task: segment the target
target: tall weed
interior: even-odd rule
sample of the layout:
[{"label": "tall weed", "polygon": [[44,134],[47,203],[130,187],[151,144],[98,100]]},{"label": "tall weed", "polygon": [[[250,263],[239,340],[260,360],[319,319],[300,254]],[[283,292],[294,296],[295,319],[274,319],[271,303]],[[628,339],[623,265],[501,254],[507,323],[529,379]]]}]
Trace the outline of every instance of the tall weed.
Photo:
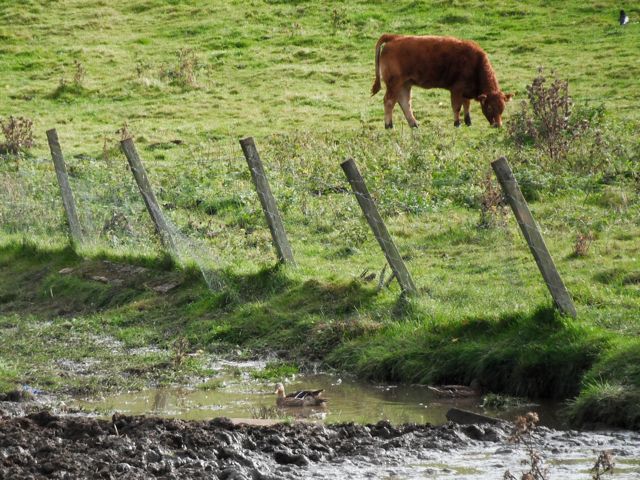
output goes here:
[{"label": "tall weed", "polygon": [[507,124],[507,136],[520,152],[531,146],[541,154],[535,159],[555,171],[568,169],[582,173],[595,173],[600,171],[611,162],[611,156],[616,154],[604,124],[605,109],[603,105],[594,106],[584,105],[576,107],[569,93],[569,82],[556,77],[551,80],[545,75],[541,67],[537,75],[527,87],[527,100],[523,100],[520,105],[520,110],[513,115]]},{"label": "tall weed", "polygon": [[7,120],[0,120],[0,127],[5,138],[5,142],[0,144],[0,153],[5,153],[16,154],[22,151],[30,148],[34,146],[33,131],[33,121],[27,118],[10,116]]}]

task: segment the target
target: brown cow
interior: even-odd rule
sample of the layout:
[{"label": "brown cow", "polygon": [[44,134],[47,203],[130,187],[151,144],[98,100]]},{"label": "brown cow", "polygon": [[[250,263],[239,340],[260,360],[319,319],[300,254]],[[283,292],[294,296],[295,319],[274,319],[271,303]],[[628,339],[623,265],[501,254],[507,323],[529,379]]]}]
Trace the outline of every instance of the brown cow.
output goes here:
[{"label": "brown cow", "polygon": [[400,104],[408,123],[412,127],[418,126],[411,108],[411,88],[415,85],[425,88],[443,88],[451,91],[451,102],[454,114],[454,126],[460,127],[460,111],[463,106],[466,126],[472,124],[469,112],[470,102],[473,98],[479,101],[484,115],[492,126],[499,127],[503,124],[501,117],[506,103],[512,98],[512,94],[505,94],[501,91],[493,69],[486,54],[476,43],[449,37],[427,36],[410,36],[383,34],[377,42],[375,62],[376,76],[372,89],[373,96],[381,89],[380,77],[386,83],[386,93],[384,97],[385,127],[392,128],[392,113],[396,103]]}]

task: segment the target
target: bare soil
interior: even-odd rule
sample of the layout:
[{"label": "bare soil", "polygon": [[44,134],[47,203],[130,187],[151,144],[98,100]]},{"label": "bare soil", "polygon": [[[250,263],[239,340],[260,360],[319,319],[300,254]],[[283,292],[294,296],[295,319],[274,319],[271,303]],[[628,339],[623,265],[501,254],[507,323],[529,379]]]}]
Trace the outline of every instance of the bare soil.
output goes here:
[{"label": "bare soil", "polygon": [[192,478],[249,479],[298,478],[301,470],[318,463],[337,462],[345,458],[367,458],[374,463],[407,449],[414,451],[426,449],[447,450],[475,441],[498,442],[506,434],[498,427],[460,426],[452,424],[437,427],[426,425],[404,425],[395,427],[386,422],[370,425],[343,424],[330,426],[302,423],[265,426],[236,425],[228,419],[218,418],[204,422],[185,421],[159,418],[114,415],[111,421],[79,416],[58,416],[42,411],[27,416],[9,417],[0,420],[0,479],[78,478],[131,479],[161,478],[165,479]]},{"label": "bare soil", "polygon": [[[462,425],[450,422],[440,426],[409,424],[395,426],[385,421],[367,425],[352,424],[279,423],[271,425],[252,425],[237,423],[223,417],[205,421],[195,421],[115,414],[110,420],[75,414],[54,414],[46,410],[14,415],[5,408],[9,401],[0,402],[0,480],[11,479],[31,480],[38,479],[203,479],[242,480],[296,479],[301,477],[366,479],[373,478],[453,478],[478,479],[501,478],[506,469],[516,472],[523,469],[524,450],[510,443],[511,424]],[[596,458],[598,450],[609,450],[617,459],[637,459],[640,454],[640,435],[635,432],[595,433],[553,430],[539,426],[534,439],[544,455],[554,459],[559,476],[548,477],[568,479],[587,478],[584,473]],[[637,478],[640,466],[633,460],[616,478]]]}]

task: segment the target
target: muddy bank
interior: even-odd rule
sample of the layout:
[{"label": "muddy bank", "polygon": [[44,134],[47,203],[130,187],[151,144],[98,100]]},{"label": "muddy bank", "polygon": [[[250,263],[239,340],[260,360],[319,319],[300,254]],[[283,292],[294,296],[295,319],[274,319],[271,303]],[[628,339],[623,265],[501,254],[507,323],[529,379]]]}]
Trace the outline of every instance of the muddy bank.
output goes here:
[{"label": "muddy bank", "polygon": [[[161,478],[166,479],[216,478],[233,480],[313,477],[318,478],[342,478],[346,475],[355,478],[501,478],[507,467],[513,472],[522,471],[523,452],[507,441],[510,425],[460,425],[453,423],[437,426],[409,424],[398,426],[385,422],[367,425],[345,424],[330,425],[301,423],[266,426],[237,425],[222,417],[208,421],[188,421],[137,416],[115,415],[110,421],[78,416],[58,416],[42,411],[19,417],[5,417],[0,420],[0,479],[78,478],[131,479]],[[617,458],[638,459],[640,452],[640,435],[634,433],[598,434],[563,432],[540,428],[535,439],[550,457],[572,456],[582,451],[586,461],[592,464],[598,450],[611,449]],[[571,469],[584,471],[583,466],[569,462],[560,478],[572,479]],[[632,461],[629,467],[630,476],[621,475],[615,478],[637,478]]]}]

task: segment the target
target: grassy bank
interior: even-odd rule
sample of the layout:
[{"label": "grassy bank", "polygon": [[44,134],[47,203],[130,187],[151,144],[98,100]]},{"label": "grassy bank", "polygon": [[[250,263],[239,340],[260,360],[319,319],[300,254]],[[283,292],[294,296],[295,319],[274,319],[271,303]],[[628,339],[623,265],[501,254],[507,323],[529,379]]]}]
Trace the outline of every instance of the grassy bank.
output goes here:
[{"label": "grassy bank", "polygon": [[[80,256],[68,248],[36,246],[9,239],[1,251],[0,315],[3,332],[3,389],[25,383],[49,390],[71,393],[92,393],[141,387],[150,383],[187,382],[210,375],[197,353],[263,352],[305,365],[318,360],[369,379],[430,383],[467,383],[477,378],[488,390],[535,397],[569,398],[580,395],[573,405],[575,421],[638,426],[632,400],[639,386],[634,358],[639,352],[637,253],[638,223],[610,218],[610,209],[593,204],[590,217],[604,225],[585,256],[575,256],[574,236],[566,234],[566,215],[544,224],[547,240],[580,312],[577,320],[560,317],[551,309],[550,300],[533,262],[512,221],[498,228],[480,228],[478,210],[453,206],[429,213],[396,215],[389,225],[394,235],[406,231],[399,242],[421,292],[418,298],[403,300],[396,284],[379,291],[377,279],[366,281],[359,272],[379,272],[383,260],[372,239],[344,239],[333,246],[326,238],[301,242],[291,235],[299,266],[295,268],[276,268],[273,253],[256,244],[247,259],[269,257],[267,264],[240,262],[215,273],[218,287],[210,291],[195,263],[179,266],[163,255],[125,256],[92,249]],[[559,212],[566,203],[590,204],[581,192],[532,205],[538,211]],[[437,231],[443,215],[450,220],[444,231]]]},{"label": "grassy bank", "polygon": [[[478,2],[356,2],[323,6],[310,2],[86,2],[61,1],[51,10],[34,1],[24,6],[1,5],[0,85],[8,99],[0,105],[0,119],[19,115],[34,119],[34,146],[0,158],[0,389],[26,384],[57,392],[100,392],[210,377],[202,352],[248,354],[268,352],[301,364],[319,360],[366,378],[428,383],[480,381],[489,390],[536,397],[573,398],[569,413],[576,423],[598,422],[638,428],[640,297],[640,226],[637,62],[632,61],[640,31],[637,24],[617,28],[617,5],[609,1],[594,9],[576,1],[557,6],[496,1],[480,9]],[[396,131],[382,130],[382,96],[369,98],[375,41],[382,31],[455,35],[476,40],[488,51],[504,90],[517,93],[505,114],[505,129],[489,129],[474,103],[472,128],[453,129],[447,91],[415,91],[414,105],[421,129],[409,132],[396,115]],[[578,310],[577,320],[554,314],[544,283],[511,215],[503,205],[489,163],[502,155],[507,156]],[[384,260],[338,164],[354,157],[421,294],[402,300],[397,282],[378,288]],[[527,129],[531,106],[526,89],[539,74],[537,66],[545,66],[546,87],[556,78],[567,80],[574,105],[558,138],[561,154],[550,154],[546,142]],[[270,238],[237,138],[254,135],[292,245],[298,267],[277,268]],[[179,249],[172,258],[163,252],[118,146],[124,122],[140,152]],[[42,131],[58,128],[86,240],[76,251],[69,249],[63,211]]]}]

